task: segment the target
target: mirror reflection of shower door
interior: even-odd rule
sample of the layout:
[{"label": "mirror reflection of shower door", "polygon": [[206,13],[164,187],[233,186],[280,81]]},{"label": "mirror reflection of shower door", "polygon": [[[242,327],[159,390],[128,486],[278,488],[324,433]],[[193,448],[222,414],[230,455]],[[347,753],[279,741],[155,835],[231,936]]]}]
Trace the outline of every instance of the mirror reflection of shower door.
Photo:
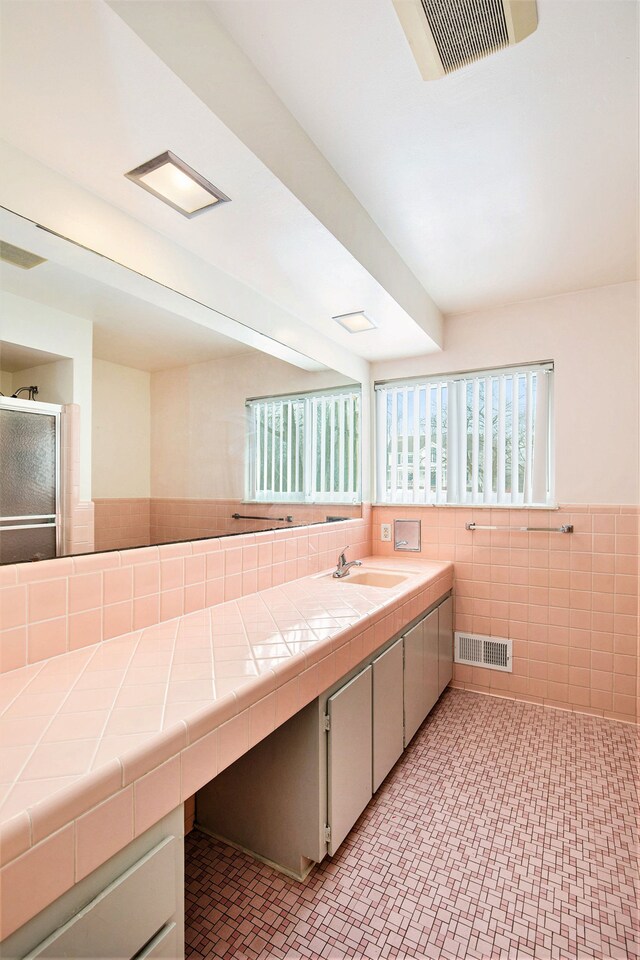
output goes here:
[{"label": "mirror reflection of shower door", "polygon": [[60,464],[60,406],[30,401],[0,398],[0,563],[6,563],[53,558],[57,555],[60,531],[59,490]]}]

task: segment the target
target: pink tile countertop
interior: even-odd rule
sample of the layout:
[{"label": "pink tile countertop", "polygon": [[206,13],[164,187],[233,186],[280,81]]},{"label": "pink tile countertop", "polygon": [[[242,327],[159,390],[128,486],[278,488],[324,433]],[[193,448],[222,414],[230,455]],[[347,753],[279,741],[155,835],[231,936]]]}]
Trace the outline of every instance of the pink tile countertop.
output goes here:
[{"label": "pink tile countertop", "polygon": [[[316,574],[23,667],[0,676],[0,848],[3,901],[0,940],[140,834],[341,677],[452,587],[452,563],[369,557],[362,567],[409,572],[403,583],[390,587],[374,587]],[[35,882],[44,866],[50,875],[55,862],[56,882]],[[29,898],[19,888],[29,881]]]}]

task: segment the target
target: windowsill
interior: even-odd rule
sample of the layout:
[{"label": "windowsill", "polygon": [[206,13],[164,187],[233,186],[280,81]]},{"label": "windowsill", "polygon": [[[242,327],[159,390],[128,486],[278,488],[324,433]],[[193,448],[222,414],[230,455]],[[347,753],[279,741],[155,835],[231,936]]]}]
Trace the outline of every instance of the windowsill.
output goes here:
[{"label": "windowsill", "polygon": [[292,506],[301,507],[305,506],[312,507],[361,507],[364,501],[346,501],[342,502],[332,501],[328,502],[324,501],[296,501],[292,500],[284,501],[241,500],[242,505],[273,507],[279,507]]},{"label": "windowsill", "polygon": [[445,503],[441,504],[423,503],[381,502],[373,502],[371,507],[386,508],[394,508],[423,509],[428,508],[451,509],[486,510],[525,510],[530,511],[535,510],[551,512],[561,509],[560,505],[556,503],[549,505],[478,504],[462,503]]}]

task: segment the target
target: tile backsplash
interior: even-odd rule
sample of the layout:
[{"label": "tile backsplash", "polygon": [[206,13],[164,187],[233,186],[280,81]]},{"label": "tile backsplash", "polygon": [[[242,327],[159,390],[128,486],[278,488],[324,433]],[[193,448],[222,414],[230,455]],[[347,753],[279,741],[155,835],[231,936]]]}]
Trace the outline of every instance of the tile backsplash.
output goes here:
[{"label": "tile backsplash", "polygon": [[191,539],[202,536],[217,537],[232,534],[260,531],[280,524],[270,521],[261,522],[233,518],[234,513],[277,517],[292,514],[295,523],[311,524],[325,521],[327,515],[356,518],[361,516],[361,505],[267,504],[247,504],[238,499],[189,499],[153,498],[118,498],[94,500],[95,514],[95,543],[98,550],[121,549],[136,546]]},{"label": "tile backsplash", "polygon": [[52,656],[130,632],[209,606],[287,582],[334,566],[345,543],[351,543],[350,556],[355,559],[371,554],[370,525],[367,518],[285,530],[170,544],[0,567],[0,672],[5,672]]},{"label": "tile backsplash", "polygon": [[[421,551],[405,556],[455,562],[455,629],[511,638],[513,642],[513,672],[509,674],[458,664],[454,669],[455,686],[630,721],[638,720],[638,507],[622,505],[572,505],[553,512],[425,507],[403,508],[403,517],[421,520]],[[0,668],[4,671],[313,573],[334,565],[339,551],[350,542],[352,559],[374,554],[401,557],[390,544],[378,540],[380,524],[394,521],[398,508],[364,507],[364,519],[221,539],[217,538],[4,567],[0,567]],[[574,525],[574,534],[526,533],[506,529],[465,531],[465,521],[504,527]]]}]

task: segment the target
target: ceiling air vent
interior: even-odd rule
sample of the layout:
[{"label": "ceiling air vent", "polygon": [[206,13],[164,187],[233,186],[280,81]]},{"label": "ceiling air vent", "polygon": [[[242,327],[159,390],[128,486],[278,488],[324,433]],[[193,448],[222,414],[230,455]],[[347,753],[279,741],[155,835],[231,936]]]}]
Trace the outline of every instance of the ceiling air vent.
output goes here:
[{"label": "ceiling air vent", "polygon": [[437,79],[518,42],[533,33],[537,26],[537,13],[535,0],[393,0],[395,8],[424,80]]},{"label": "ceiling air vent", "polygon": [[45,258],[40,257],[30,252],[15,246],[5,241],[0,241],[0,260],[7,262],[22,269],[30,269],[45,262]]}]

